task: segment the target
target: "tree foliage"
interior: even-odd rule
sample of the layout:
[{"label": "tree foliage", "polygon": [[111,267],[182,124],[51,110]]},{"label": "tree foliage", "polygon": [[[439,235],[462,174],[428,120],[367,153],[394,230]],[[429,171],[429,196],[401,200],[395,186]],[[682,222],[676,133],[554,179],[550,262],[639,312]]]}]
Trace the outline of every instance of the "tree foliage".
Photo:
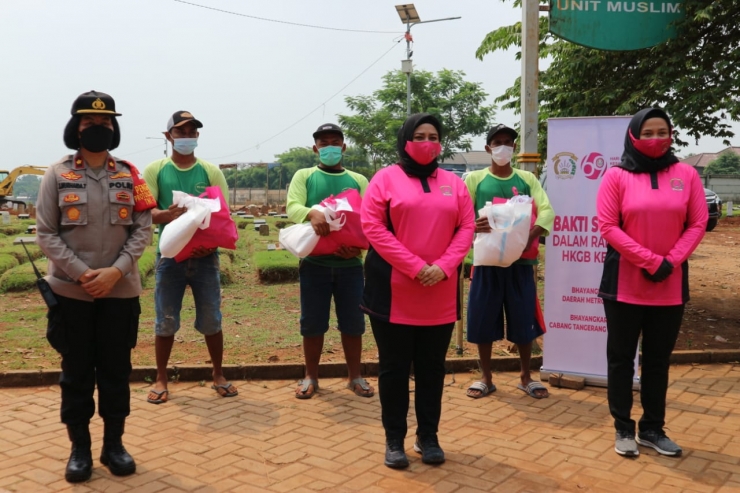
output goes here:
[{"label": "tree foliage", "polygon": [[41,176],[33,175],[22,175],[18,177],[13,185],[13,195],[17,197],[27,197],[34,201],[37,198],[41,180]]},{"label": "tree foliage", "polygon": [[730,151],[722,153],[714,160],[708,164],[704,171],[705,174],[740,174],[740,156],[734,152]]},{"label": "tree foliage", "polygon": [[[266,169],[269,174],[269,189],[285,188],[297,170],[312,167],[319,164],[318,155],[312,151],[312,147],[295,147],[275,156],[276,160],[280,165],[267,170],[266,166],[255,166],[249,167],[241,164],[238,170],[230,169],[224,169],[224,175],[230,188],[234,186],[235,173],[237,188],[266,188]],[[372,170],[369,166],[368,160],[363,150],[356,146],[348,146],[343,158],[343,166],[366,176],[372,176]]]},{"label": "tree foliage", "polygon": [[[438,117],[443,125],[443,158],[450,157],[455,151],[468,151],[472,149],[472,136],[485,134],[495,113],[495,106],[484,104],[488,95],[482,88],[481,83],[464,81],[465,72],[443,69],[435,74],[427,71],[416,71],[411,74],[411,113],[427,112]],[[349,96],[344,100],[354,115],[339,115],[339,123],[344,128],[346,136],[356,145],[364,150],[374,168],[397,161],[396,144],[398,131],[406,118],[407,98],[406,75],[398,70],[384,74],[382,86],[371,95]]]},{"label": "tree foliage", "polygon": [[[548,32],[548,19],[540,17],[540,56],[551,58],[551,65],[540,73],[539,110],[541,136],[546,135],[546,118],[607,115],[628,115],[650,106],[659,106],[665,109],[682,133],[697,140],[702,136],[722,138],[727,146],[734,134],[729,123],[740,119],[740,79],[736,76],[740,68],[740,11],[735,0],[708,2],[701,0],[685,0],[681,5],[687,16],[676,25],[678,36],[655,47],[633,51],[611,52],[590,49],[556,38]],[[521,45],[521,23],[497,29],[486,36],[475,55],[481,59],[488,53]],[[495,100],[505,108],[520,111],[520,78],[515,84]],[[676,138],[677,145],[687,145],[680,133]],[[541,153],[544,148],[544,140],[540,140]],[[521,1],[515,0],[514,7],[518,7]]]}]

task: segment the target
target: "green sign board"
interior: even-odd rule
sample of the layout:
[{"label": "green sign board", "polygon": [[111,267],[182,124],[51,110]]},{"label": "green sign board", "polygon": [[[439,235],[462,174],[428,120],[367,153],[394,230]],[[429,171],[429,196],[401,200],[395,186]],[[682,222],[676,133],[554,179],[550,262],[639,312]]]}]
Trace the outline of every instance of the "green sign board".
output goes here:
[{"label": "green sign board", "polygon": [[619,51],[634,50],[651,47],[676,36],[674,23],[684,17],[682,1],[621,1],[599,0],[551,0],[550,11],[550,32],[564,39],[588,47],[603,50]]}]

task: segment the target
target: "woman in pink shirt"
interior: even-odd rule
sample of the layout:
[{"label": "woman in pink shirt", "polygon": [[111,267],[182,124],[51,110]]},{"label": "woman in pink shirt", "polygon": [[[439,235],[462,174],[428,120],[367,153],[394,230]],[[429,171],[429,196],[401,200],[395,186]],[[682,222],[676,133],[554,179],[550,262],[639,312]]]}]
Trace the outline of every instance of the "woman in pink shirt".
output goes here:
[{"label": "woman in pink shirt", "polygon": [[[695,169],[677,159],[670,150],[673,128],[666,113],[656,107],[639,111],[632,119],[627,130],[621,163],[606,172],[598,192],[597,209],[600,231],[608,243],[599,295],[603,299],[607,323],[608,399],[616,430],[615,452],[632,458],[639,455],[637,444],[653,448],[664,456],[680,456],[683,450],[665,435],[664,429],[669,360],[679,332],[685,305],[689,298],[687,260],[703,238],[708,217],[702,182]],[[635,421],[630,418],[633,396],[634,359],[642,333],[641,403],[644,411],[639,423],[639,433],[635,436]]]},{"label": "woman in pink shirt", "polygon": [[408,467],[409,463],[404,450],[409,402],[409,375],[412,362],[415,370],[415,406],[418,425],[414,450],[422,453],[422,462],[430,464],[443,463],[445,458],[437,438],[445,371],[445,359],[455,321],[459,318],[458,277],[462,262],[471,247],[474,229],[474,211],[465,184],[453,173],[439,168],[436,158],[441,152],[441,123],[429,114],[416,114],[409,117],[399,131],[397,146],[400,162],[379,171],[369,184],[362,204],[362,226],[371,246],[365,261],[365,291],[361,308],[369,315],[379,354],[379,393],[386,436],[385,466],[396,468]]}]

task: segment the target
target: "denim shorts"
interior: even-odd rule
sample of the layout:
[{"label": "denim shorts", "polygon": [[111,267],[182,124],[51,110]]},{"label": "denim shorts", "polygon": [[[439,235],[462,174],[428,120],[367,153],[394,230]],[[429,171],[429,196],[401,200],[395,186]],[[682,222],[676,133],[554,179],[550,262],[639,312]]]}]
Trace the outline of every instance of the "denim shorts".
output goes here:
[{"label": "denim shorts", "polygon": [[186,260],[178,263],[173,258],[162,258],[158,253],[155,274],[155,310],[156,314],[155,329],[155,335],[167,337],[172,336],[180,329],[180,313],[186,287],[190,286],[195,303],[196,316],[194,326],[197,331],[206,336],[217,334],[221,329],[222,317],[220,307],[221,303],[220,266],[218,252],[204,257]]},{"label": "denim shorts", "polygon": [[[514,264],[508,267],[481,266],[475,267],[470,285],[467,324],[467,341],[476,344],[486,344],[506,338],[509,341],[515,344],[526,345],[545,333],[537,318],[536,313],[537,296],[532,265]],[[506,330],[504,330],[504,317],[506,321]]]},{"label": "denim shorts", "polygon": [[363,269],[361,265],[346,267],[329,267],[318,265],[309,261],[302,260],[299,269],[301,314],[300,321],[301,336],[312,337],[323,335],[328,331],[332,296],[335,304],[339,332],[352,336],[361,336],[365,331],[365,321],[363,312],[359,309],[362,298],[364,287],[364,278]]}]

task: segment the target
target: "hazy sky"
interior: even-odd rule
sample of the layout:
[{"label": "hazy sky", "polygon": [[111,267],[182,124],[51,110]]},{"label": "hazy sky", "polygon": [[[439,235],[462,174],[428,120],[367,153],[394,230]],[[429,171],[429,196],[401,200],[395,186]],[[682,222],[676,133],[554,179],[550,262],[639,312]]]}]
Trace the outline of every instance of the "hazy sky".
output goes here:
[{"label": "hazy sky", "polygon": [[[277,154],[292,147],[312,144],[311,134],[321,122],[336,122],[336,113],[346,113],[345,95],[369,94],[380,86],[381,75],[399,67],[405,55],[405,42],[395,43],[404,29],[394,7],[398,0],[191,0],[196,4],[270,19],[337,28],[388,31],[381,34],[334,31],[268,22],[215,11],[171,0],[1,0],[0,61],[3,70],[0,79],[0,134],[5,155],[0,169],[10,169],[23,164],[47,165],[67,153],[61,137],[72,103],[80,93],[93,89],[111,94],[115,99],[122,131],[121,146],[113,153],[142,167],[163,155],[164,142],[146,138],[160,136],[171,113],[187,109],[204,123],[196,155],[217,163],[233,161],[272,161]],[[487,56],[482,62],[475,58],[475,51],[488,31],[518,21],[522,12],[499,0],[417,0],[415,4],[422,20],[461,16],[460,20],[419,25],[412,29],[415,43],[413,60],[417,69],[437,71],[443,68],[466,71],[468,80],[482,83],[490,102],[512,84],[521,71],[513,50]],[[681,152],[711,152],[724,148],[719,140],[705,139]],[[495,121],[513,125],[518,119],[513,113],[499,111]],[[483,149],[483,137],[476,138],[474,148]]]}]

